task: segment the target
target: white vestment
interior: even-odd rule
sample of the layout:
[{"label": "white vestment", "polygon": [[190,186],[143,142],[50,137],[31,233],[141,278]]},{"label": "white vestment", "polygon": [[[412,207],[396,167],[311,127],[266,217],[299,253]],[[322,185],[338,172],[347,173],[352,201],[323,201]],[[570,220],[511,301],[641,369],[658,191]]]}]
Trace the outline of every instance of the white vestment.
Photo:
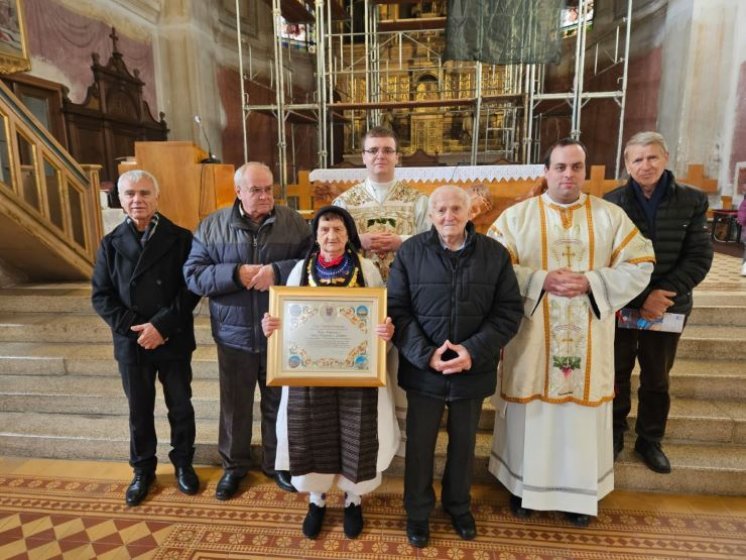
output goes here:
[{"label": "white vestment", "polygon": [[[399,448],[400,432],[395,412],[393,392],[396,382],[388,370],[386,387],[378,388],[377,422],[378,448],[376,468],[377,474],[375,478],[355,483],[338,474],[311,473],[304,475],[291,477],[293,486],[300,492],[325,493],[335,484],[343,491],[353,493],[359,496],[371,492],[380,485],[382,478],[381,473],[387,468]],[[290,463],[287,424],[289,387],[283,386],[276,427],[277,443],[275,470],[290,471]],[[361,266],[366,286],[371,287],[383,286],[383,282],[377,269],[371,261],[361,258]],[[286,285],[297,287],[300,283],[303,261],[299,261],[291,272]]]},{"label": "white vestment", "polygon": [[[524,316],[518,333],[504,349],[493,444],[489,469],[515,495],[524,497],[523,507],[540,510],[554,510],[597,515],[597,501],[613,489],[613,469],[611,403],[613,399],[615,312],[641,292],[648,283],[654,260],[652,244],[643,237],[621,208],[593,196],[581,195],[578,201],[569,205],[556,204],[544,193],[507,209],[487,232],[509,249],[524,301]],[[590,283],[590,293],[568,299],[544,292],[543,287],[548,271],[564,268],[584,274]]]},{"label": "white vestment", "polygon": [[[389,232],[398,234],[403,241],[415,234],[429,230],[431,225],[428,214],[428,198],[423,193],[398,181],[394,181],[388,189],[383,190],[375,188],[370,179],[355,185],[334,200],[333,204],[348,210],[354,219],[359,234],[375,232]],[[394,394],[396,406],[396,413],[402,433],[401,445],[397,455],[404,456],[406,412],[407,408],[406,393],[394,383]],[[371,260],[378,268],[384,281],[387,280],[390,268],[395,256],[394,252],[380,254],[365,252],[365,257]],[[396,373],[398,369],[398,350],[392,346],[387,353],[387,370],[396,383]]]}]

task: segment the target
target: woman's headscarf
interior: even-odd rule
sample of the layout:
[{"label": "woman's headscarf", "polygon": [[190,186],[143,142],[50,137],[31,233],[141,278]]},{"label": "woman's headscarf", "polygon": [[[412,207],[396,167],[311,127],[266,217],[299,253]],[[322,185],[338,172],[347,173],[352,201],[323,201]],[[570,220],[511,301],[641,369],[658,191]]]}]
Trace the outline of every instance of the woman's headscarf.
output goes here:
[{"label": "woman's headscarf", "polygon": [[354,220],[348,211],[338,206],[330,205],[322,208],[317,211],[311,226],[314,243],[317,243],[317,236],[318,226],[321,218],[327,217],[332,214],[340,218],[343,222],[347,231],[348,243],[353,251],[357,253],[362,250],[362,246]]},{"label": "woman's headscarf", "polygon": [[[351,284],[361,287],[365,286],[365,280],[362,274],[359,252],[363,249],[361,243],[354,220],[347,210],[331,205],[319,209],[311,224],[314,243],[304,260],[300,282],[302,287],[319,281],[317,267],[317,260],[320,250],[317,240],[318,227],[322,218],[339,218],[344,223],[348,238],[345,250],[347,262],[346,274],[340,277],[341,286]],[[309,276],[313,276],[313,281],[309,282]]]}]

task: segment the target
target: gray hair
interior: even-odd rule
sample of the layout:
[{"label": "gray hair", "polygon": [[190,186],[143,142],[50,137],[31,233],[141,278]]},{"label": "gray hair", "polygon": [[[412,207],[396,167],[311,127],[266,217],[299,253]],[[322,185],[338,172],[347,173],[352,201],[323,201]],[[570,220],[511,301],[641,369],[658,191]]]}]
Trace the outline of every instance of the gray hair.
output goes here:
[{"label": "gray hair", "polygon": [[637,133],[630,138],[625,145],[624,154],[625,160],[627,157],[628,149],[633,146],[643,146],[655,145],[661,148],[665,154],[669,153],[668,147],[664,138],[660,133],[652,131],[645,131]]},{"label": "gray hair", "polygon": [[439,195],[452,192],[457,194],[461,198],[467,212],[470,211],[472,204],[472,198],[466,190],[456,185],[447,184],[437,187],[430,195],[428,201],[428,209],[432,212],[434,208],[435,200]]},{"label": "gray hair", "polygon": [[152,183],[156,196],[158,196],[160,191],[158,182],[155,176],[150,172],[140,169],[134,169],[126,172],[119,176],[117,183],[117,189],[120,194],[124,189],[126,184],[132,184],[137,183],[143,180],[148,180]]},{"label": "gray hair", "polygon": [[234,175],[234,186],[239,187],[244,175],[248,169],[252,168],[256,168],[261,169],[265,171],[271,176],[273,176],[272,170],[265,164],[260,162],[252,161],[244,164],[237,169]]}]

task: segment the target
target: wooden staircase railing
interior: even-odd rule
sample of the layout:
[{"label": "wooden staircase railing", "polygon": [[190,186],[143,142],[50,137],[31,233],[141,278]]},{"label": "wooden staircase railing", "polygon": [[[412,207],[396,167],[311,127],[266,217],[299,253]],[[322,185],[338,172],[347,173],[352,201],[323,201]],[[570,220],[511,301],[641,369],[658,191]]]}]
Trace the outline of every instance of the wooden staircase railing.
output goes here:
[{"label": "wooden staircase railing", "polygon": [[99,198],[99,165],[80,165],[53,137],[13,93],[0,81],[0,259],[35,281],[51,281],[85,279],[91,276],[96,250],[102,234],[101,212]]}]

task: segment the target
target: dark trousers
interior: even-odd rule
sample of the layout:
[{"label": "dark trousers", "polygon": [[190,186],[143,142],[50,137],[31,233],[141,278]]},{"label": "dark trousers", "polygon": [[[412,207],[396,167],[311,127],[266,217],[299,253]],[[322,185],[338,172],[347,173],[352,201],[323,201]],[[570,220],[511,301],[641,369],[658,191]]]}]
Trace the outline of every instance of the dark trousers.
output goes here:
[{"label": "dark trousers", "polygon": [[266,387],[266,353],[252,353],[217,344],[220,390],[219,450],[225,471],[235,471],[243,476],[251,466],[250,454],[252,435],[254,394],[258,382],[260,390],[261,429],[263,454],[262,470],[268,473],[274,473],[274,467],[277,443],[275,427],[281,395],[281,387]]},{"label": "dark trousers", "polygon": [[613,403],[613,429],[615,437],[620,437],[628,429],[627,417],[631,409],[631,375],[637,358],[640,365],[640,385],[638,391],[638,411],[635,430],[639,438],[653,442],[660,442],[664,436],[670,407],[669,382],[669,374],[674,362],[680,333],[673,333],[616,328],[615,337],[615,397]]},{"label": "dark trousers", "polygon": [[404,505],[408,518],[417,521],[427,520],[435,505],[435,495],[433,487],[433,471],[435,447],[440,424],[445,407],[449,407],[447,425],[448,441],[446,465],[442,480],[442,492],[441,499],[444,509],[453,516],[469,512],[471,499],[470,492],[473,475],[473,466],[476,435],[483,399],[464,399],[449,402],[408,391],[407,396],[408,404],[406,426],[407,439],[406,444],[404,492]]},{"label": "dark trousers", "polygon": [[172,450],[169,454],[170,461],[176,466],[184,466],[191,465],[194,453],[195,431],[195,416],[191,401],[191,386],[192,372],[189,358],[181,360],[173,360],[134,364],[119,363],[119,370],[129,407],[130,449],[130,464],[136,472],[154,472],[157,464],[156,450],[157,440],[154,422],[154,411],[156,391],[155,382],[157,376],[162,385],[170,425]]}]

